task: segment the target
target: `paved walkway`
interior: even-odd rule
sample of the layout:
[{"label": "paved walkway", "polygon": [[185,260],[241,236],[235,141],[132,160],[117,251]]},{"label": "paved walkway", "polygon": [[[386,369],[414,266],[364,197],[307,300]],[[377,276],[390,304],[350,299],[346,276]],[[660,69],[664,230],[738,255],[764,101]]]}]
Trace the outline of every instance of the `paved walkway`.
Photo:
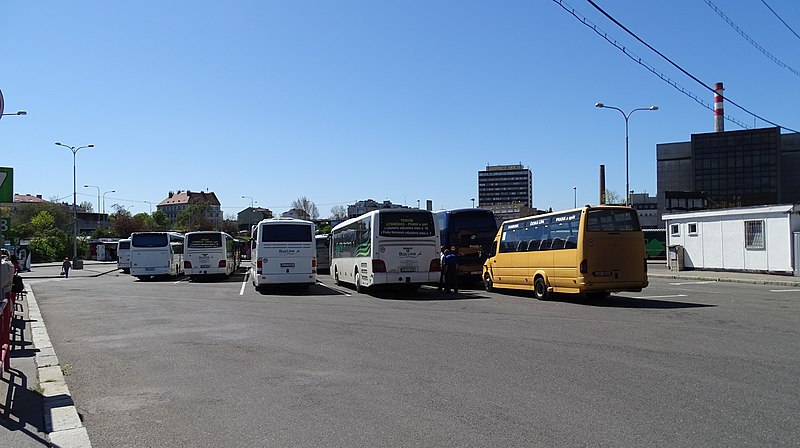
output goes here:
[{"label": "paved walkway", "polygon": [[667,268],[665,261],[650,261],[648,264],[648,276],[654,278],[661,278],[682,279],[698,281],[715,281],[756,284],[795,287],[800,287],[800,277],[784,275],[725,271],[698,270],[678,271],[672,271]]},{"label": "paved walkway", "polygon": [[[83,269],[70,269],[70,278],[95,277],[113,272],[118,270],[116,261],[84,261],[84,265]],[[25,279],[58,278],[61,277],[61,261],[54,263],[48,263],[32,264],[30,272],[22,272],[20,275]]]}]

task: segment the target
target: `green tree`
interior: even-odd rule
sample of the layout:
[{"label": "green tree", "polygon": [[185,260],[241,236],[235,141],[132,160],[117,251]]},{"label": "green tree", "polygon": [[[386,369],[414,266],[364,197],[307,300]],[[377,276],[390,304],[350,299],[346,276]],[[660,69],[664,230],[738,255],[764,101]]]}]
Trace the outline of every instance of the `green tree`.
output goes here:
[{"label": "green tree", "polygon": [[213,230],[213,223],[205,216],[210,206],[206,203],[193,203],[177,214],[175,225],[181,230],[187,232],[203,230]]},{"label": "green tree", "polygon": [[162,210],[158,210],[152,213],[152,221],[155,227],[153,230],[164,231],[168,230],[169,221],[167,215]]},{"label": "green tree", "polygon": [[113,207],[117,210],[108,218],[111,222],[111,227],[116,237],[126,238],[135,232],[141,232],[149,230],[141,217],[136,218],[127,210],[122,207],[115,204]]}]

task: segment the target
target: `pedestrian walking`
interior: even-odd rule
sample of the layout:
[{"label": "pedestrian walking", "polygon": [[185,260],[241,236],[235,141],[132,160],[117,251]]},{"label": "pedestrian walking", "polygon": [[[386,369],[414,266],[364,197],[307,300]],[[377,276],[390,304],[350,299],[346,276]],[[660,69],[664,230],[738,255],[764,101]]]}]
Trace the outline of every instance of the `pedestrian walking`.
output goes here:
[{"label": "pedestrian walking", "polygon": [[444,265],[444,258],[448,251],[447,247],[442,245],[440,252],[440,277],[438,283],[438,290],[441,291],[444,289],[445,278],[444,275],[445,270]]},{"label": "pedestrian walking", "polygon": [[69,258],[67,257],[66,256],[62,264],[62,271],[66,279],[69,277],[69,271],[72,266],[72,265]]},{"label": "pedestrian walking", "polygon": [[445,280],[445,284],[444,286],[445,292],[450,292],[451,288],[456,293],[458,293],[458,258],[456,246],[451,246],[444,258],[444,267],[443,265]]}]

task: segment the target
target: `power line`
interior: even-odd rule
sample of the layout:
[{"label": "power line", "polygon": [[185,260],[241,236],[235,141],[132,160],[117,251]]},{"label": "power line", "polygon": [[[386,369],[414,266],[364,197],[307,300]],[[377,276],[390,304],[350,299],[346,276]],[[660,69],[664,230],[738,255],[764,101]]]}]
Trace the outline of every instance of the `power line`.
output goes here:
[{"label": "power line", "polygon": [[800,39],[800,35],[793,30],[777,13],[777,12],[773,10],[774,9],[768,5],[765,0],[761,0],[764,5],[785,25],[798,39]]},{"label": "power line", "polygon": [[800,72],[786,64],[770,53],[748,35],[740,28],[721,10],[712,2],[709,0],[704,0],[707,5],[713,10],[738,33],[755,48],[779,66],[788,70],[800,78]]},{"label": "power line", "polygon": [[[669,58],[646,42],[635,34],[596,4],[593,0],[586,0],[595,8],[613,22],[638,41],[657,54],[683,73],[711,92],[716,93],[715,89],[707,85],[690,73],[674,62]],[[734,106],[748,114],[772,125],[778,127],[794,132],[799,132],[790,128],[782,126],[755,113],[750,111],[729,98],[723,96],[724,99]],[[557,1],[561,0],[553,0]]]},{"label": "power line", "polygon": [[[629,58],[649,71],[674,88],[681,93],[690,98],[700,105],[714,112],[713,106],[682,86],[668,76],[645,61],[599,28],[593,23],[583,16],[562,0],[553,0],[574,17],[619,50]],[[748,125],[725,113],[724,119],[733,123],[744,129],[751,129]]]}]

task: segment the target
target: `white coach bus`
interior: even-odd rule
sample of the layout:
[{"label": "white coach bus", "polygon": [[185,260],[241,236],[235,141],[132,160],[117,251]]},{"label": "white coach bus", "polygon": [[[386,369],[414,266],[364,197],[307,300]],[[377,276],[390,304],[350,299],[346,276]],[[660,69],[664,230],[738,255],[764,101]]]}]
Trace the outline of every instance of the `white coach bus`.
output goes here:
[{"label": "white coach bus", "polygon": [[240,256],[237,243],[231,235],[218,231],[198,231],[185,233],[184,244],[184,273],[194,279],[204,276],[217,275],[228,276],[237,271]]},{"label": "white coach bus", "polygon": [[317,271],[315,237],[315,226],[313,222],[290,218],[264,219],[254,226],[251,243],[251,260],[250,273],[253,285],[260,291],[265,285],[280,284],[298,284],[310,286],[316,283]]},{"label": "white coach bus", "polygon": [[117,251],[118,265],[118,269],[120,269],[125,273],[129,273],[131,265],[130,262],[131,239],[122,239],[118,241]]},{"label": "white coach bus", "polygon": [[370,212],[343,222],[332,229],[330,242],[332,250],[331,271],[337,285],[345,282],[353,284],[358,292],[375,285],[400,286],[409,290],[417,290],[421,284],[438,282],[440,267],[437,229],[432,212],[426,210],[410,209],[383,209]]},{"label": "white coach bus", "polygon": [[178,276],[184,273],[183,264],[184,240],[183,234],[175,232],[138,232],[131,235],[131,251],[130,255],[131,263],[130,274],[140,279],[156,276]]}]

